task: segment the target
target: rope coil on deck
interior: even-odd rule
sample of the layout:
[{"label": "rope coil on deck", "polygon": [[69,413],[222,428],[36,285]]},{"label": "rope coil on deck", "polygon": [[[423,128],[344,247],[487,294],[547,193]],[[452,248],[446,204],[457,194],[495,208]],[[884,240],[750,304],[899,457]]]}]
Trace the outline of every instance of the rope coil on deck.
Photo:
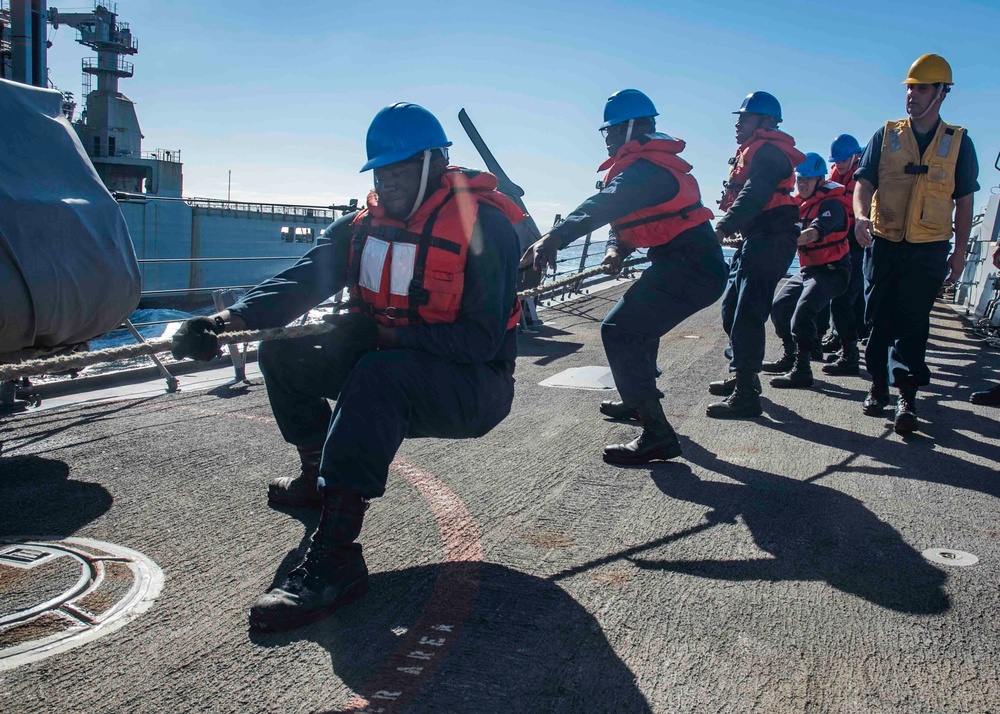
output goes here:
[{"label": "rope coil on deck", "polygon": [[[152,355],[170,350],[172,341],[168,338],[148,342],[42,359],[29,360],[11,365],[0,365],[0,382],[36,375],[68,372],[92,365],[124,359]],[[327,322],[313,324],[228,332],[218,335],[219,346],[252,342],[300,338],[319,335],[335,328]],[[537,296],[569,285],[604,272],[602,268],[596,267],[538,287],[518,293],[518,297],[523,299]],[[623,262],[623,268],[645,262],[648,258],[643,257]]]}]

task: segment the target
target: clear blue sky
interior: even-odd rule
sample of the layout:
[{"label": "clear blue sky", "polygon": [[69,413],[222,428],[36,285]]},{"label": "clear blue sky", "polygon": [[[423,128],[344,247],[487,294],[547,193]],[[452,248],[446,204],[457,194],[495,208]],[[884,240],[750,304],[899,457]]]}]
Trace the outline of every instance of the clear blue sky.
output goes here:
[{"label": "clear blue sky", "polygon": [[[864,143],[886,119],[904,116],[904,89],[900,84],[911,62],[924,51],[942,54],[952,63],[957,85],[942,107],[944,119],[966,126],[977,147],[981,166],[977,208],[1000,179],[993,165],[1000,146],[1000,2],[825,3],[716,1],[709,3],[532,0],[499,2],[385,1],[377,3],[156,0],[118,0],[120,19],[129,22],[139,45],[135,78],[121,81],[122,92],[135,101],[147,148],[181,149],[185,165],[185,195],[224,197],[231,168],[234,199],[322,204],[364,197],[371,185],[370,174],[359,174],[368,122],[382,106],[398,101],[415,101],[437,114],[454,143],[453,163],[483,166],[455,116],[464,106],[512,179],[526,190],[526,202],[543,231],[592,192],[605,147],[597,130],[606,96],[619,89],[633,86],[649,94],[659,110],[658,128],[683,139],[707,204],[714,206],[734,148],[732,113],[749,90],[764,89],[780,98],[786,120],[782,125],[804,150],[827,154],[832,137],[846,131]],[[80,59],[90,51],[74,42],[75,32],[65,26],[54,33],[50,59],[51,79],[63,89],[80,93]]]}]

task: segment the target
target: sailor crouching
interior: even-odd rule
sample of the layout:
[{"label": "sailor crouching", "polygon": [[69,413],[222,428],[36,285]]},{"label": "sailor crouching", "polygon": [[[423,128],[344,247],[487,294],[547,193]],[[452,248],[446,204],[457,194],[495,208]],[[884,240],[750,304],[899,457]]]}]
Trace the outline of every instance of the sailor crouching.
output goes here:
[{"label": "sailor crouching", "polygon": [[775,362],[764,363],[762,371],[781,375],[770,379],[771,386],[778,388],[801,388],[812,386],[811,356],[820,353],[820,341],[815,318],[833,299],[846,291],[851,275],[848,235],[850,199],[843,185],[826,181],[827,165],[818,153],[808,153],[803,163],[796,167],[797,201],[803,228],[798,240],[799,271],[788,279],[779,291],[772,306],[771,320],[783,345],[783,356]]},{"label": "sailor crouching", "polygon": [[[520,245],[512,223],[524,217],[513,203],[497,191],[493,175],[446,165],[450,143],[436,117],[417,105],[401,103],[384,108],[375,117],[366,136],[368,161],[361,171],[374,170],[374,186],[364,210],[335,221],[299,263],[251,290],[241,302],[218,316],[191,320],[177,333],[174,356],[205,357],[216,331],[282,326],[348,286],[351,296],[351,313],[329,316],[335,327],[322,336],[262,343],[259,357],[271,407],[283,438],[297,448],[301,461],[300,475],[275,479],[268,488],[272,505],[320,507],[321,517],[302,562],[275,588],[261,596],[249,611],[252,629],[284,631],[323,617],[365,594],[369,575],[357,540],[369,501],[384,494],[390,464],[405,437],[472,438],[486,434],[508,415],[513,397],[519,304],[514,293]],[[327,400],[337,400],[332,412]]]},{"label": "sailor crouching", "polygon": [[655,131],[656,107],[645,94],[634,89],[624,89],[607,99],[602,127],[609,158],[598,169],[607,171],[602,191],[589,198],[526,252],[523,262],[534,261],[539,268],[555,262],[558,250],[607,223],[612,227],[603,264],[608,274],[618,275],[624,259],[637,248],[647,248],[650,263],[603,320],[601,328],[602,341],[621,401],[603,401],[599,412],[615,419],[639,421],[642,434],[628,443],[607,445],[603,450],[603,461],[615,464],[638,464],[680,456],[681,446],[660,405],[663,394],[658,390],[656,360],[661,337],[693,314],[717,301],[724,289],[727,271],[723,255],[709,222],[713,212],[702,205],[699,187],[691,172],[692,166],[680,157],[686,142]]}]

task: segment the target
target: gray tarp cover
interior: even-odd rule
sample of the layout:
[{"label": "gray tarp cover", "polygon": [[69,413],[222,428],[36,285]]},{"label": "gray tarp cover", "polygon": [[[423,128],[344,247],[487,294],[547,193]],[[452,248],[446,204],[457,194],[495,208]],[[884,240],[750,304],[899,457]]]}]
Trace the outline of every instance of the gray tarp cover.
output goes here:
[{"label": "gray tarp cover", "polygon": [[137,306],[141,281],[134,251],[121,211],[97,174],[73,128],[61,113],[61,96],[58,92],[0,80],[0,363],[49,354],[99,336],[115,328]]}]

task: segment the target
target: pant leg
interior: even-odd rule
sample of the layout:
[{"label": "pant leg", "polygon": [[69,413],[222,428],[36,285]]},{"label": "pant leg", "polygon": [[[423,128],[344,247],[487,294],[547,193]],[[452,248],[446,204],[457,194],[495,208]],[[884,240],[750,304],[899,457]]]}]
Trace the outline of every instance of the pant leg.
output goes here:
[{"label": "pant leg", "polygon": [[803,289],[796,306],[791,322],[792,335],[800,347],[813,351],[819,351],[821,334],[818,329],[816,320],[821,311],[830,305],[832,299],[845,291],[850,278],[850,259],[846,256],[837,262],[819,266],[812,266],[803,269]]},{"label": "pant leg", "polygon": [[335,408],[324,448],[320,471],[327,489],[349,491],[370,499],[384,494],[389,466],[405,437],[428,437],[458,439],[478,437],[488,432],[508,415],[513,398],[514,381],[510,370],[485,364],[457,364],[416,350],[392,349],[369,353],[360,360],[344,382]]},{"label": "pant leg", "polygon": [[870,332],[865,352],[866,368],[874,379],[889,381],[888,355],[890,347],[895,340],[894,319],[899,310],[896,304],[898,273],[897,243],[876,237],[872,245],[865,249],[864,261],[865,295],[866,306],[865,319],[870,326]]},{"label": "pant leg", "polygon": [[858,301],[863,292],[864,280],[862,264],[863,260],[863,251],[854,249],[849,254],[851,263],[849,280],[845,291],[832,300],[830,309],[834,328],[843,341],[857,341],[859,333],[859,326],[856,311]]},{"label": "pant leg", "polygon": [[803,288],[803,275],[801,271],[791,276],[780,288],[772,304],[771,313],[771,321],[779,338],[783,340],[792,336],[792,318]]},{"label": "pant leg", "polygon": [[739,269],[745,243],[744,241],[737,248],[729,263],[727,279],[721,303],[721,311],[722,325],[727,336],[731,335],[739,291],[740,273]]},{"label": "pant leg", "polygon": [[283,438],[294,446],[321,446],[326,438],[332,412],[326,399],[336,399],[347,376],[364,352],[349,348],[343,349],[334,333],[327,333],[319,336],[285,340],[275,340],[261,343],[258,358],[259,366],[264,378],[270,404]]},{"label": "pant leg", "polygon": [[720,247],[716,243],[669,251],[670,243],[655,253],[651,249],[652,263],[614,306],[602,323],[601,336],[618,391],[623,401],[630,404],[663,397],[656,386],[656,360],[660,338],[689,316],[714,303],[722,293],[726,282],[726,267]]},{"label": "pant leg", "polygon": [[916,244],[902,243],[900,252],[903,257],[898,281],[896,301],[899,309],[895,319],[895,339],[890,347],[888,355],[888,367],[892,385],[901,388],[914,388],[930,384],[930,372],[925,360],[931,310],[946,275],[950,244],[947,240],[930,243]]},{"label": "pant leg", "polygon": [[788,232],[754,236],[744,243],[737,281],[739,287],[733,319],[731,335],[733,351],[732,370],[760,371],[764,356],[766,339],[765,330],[778,282],[786,273],[795,254],[797,233]]},{"label": "pant leg", "polygon": [[[825,335],[830,328],[832,319],[830,307],[829,306],[820,310],[815,319],[815,323],[817,331],[820,336]],[[836,333],[836,328],[834,330]]]}]

